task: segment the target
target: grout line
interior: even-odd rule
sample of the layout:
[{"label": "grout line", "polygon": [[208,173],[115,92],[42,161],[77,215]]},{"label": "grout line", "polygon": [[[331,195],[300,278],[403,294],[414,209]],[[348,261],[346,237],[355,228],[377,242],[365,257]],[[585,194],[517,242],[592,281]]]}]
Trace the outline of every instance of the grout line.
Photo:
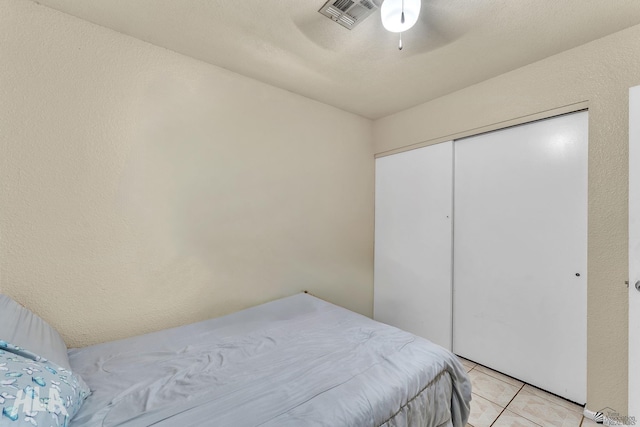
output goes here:
[{"label": "grout line", "polygon": [[[488,377],[492,380],[495,381],[499,381],[499,382],[507,385],[510,387],[517,388],[517,392],[514,396],[518,394],[526,384],[527,383],[523,383],[519,386],[514,385],[503,380],[495,377],[483,371],[479,370],[477,370],[478,373],[484,375]],[[476,369],[475,368],[470,371],[468,372],[470,372]],[[500,406],[497,402],[492,402],[499,405]]]},{"label": "grout line", "polygon": [[[522,415],[516,412],[512,411],[510,411],[517,415],[538,426],[540,426],[541,425],[537,423]],[[514,400],[524,388],[526,384],[525,382],[518,392],[512,401]]]},{"label": "grout line", "polygon": [[[542,389],[531,384],[525,382],[513,377],[495,370],[489,367],[474,362],[475,364],[474,368],[480,366],[490,371],[498,373],[510,378],[514,379],[516,381],[523,383],[518,392],[518,393],[522,390],[524,386],[528,386],[537,390],[547,395],[549,395],[562,400],[570,404],[578,407],[580,409],[578,411],[574,411],[574,409],[568,408],[556,402],[551,400],[544,396],[531,392],[531,393],[540,398],[550,403],[569,411],[579,412],[582,416],[585,405],[581,405],[567,399],[563,397]],[[494,377],[489,373],[479,370],[477,371],[489,376],[494,379],[501,381],[514,387],[516,386],[505,381],[499,378]]]},{"label": "grout line", "polygon": [[[515,381],[522,383],[522,385],[518,386],[508,382],[503,379],[493,375],[491,373],[482,371],[483,370],[478,370],[478,372],[482,373],[492,378],[492,379],[500,381],[513,387],[517,387],[519,391],[522,387],[526,384],[521,381],[509,376],[505,374],[501,374],[507,377],[511,378]],[[492,371],[495,372],[497,371]]]},{"label": "grout line", "polygon": [[[581,406],[561,397],[545,391],[522,381],[516,379],[505,374],[501,374],[506,376],[522,383],[522,385],[518,387],[518,390],[504,408],[495,402],[475,392],[474,393],[486,400],[502,408],[502,410],[489,426],[493,426],[500,417],[517,396],[523,391],[525,386],[529,385],[531,387],[553,396],[564,400],[567,402],[579,407]],[[532,393],[535,396],[540,398],[549,404],[560,408],[567,411],[572,411],[572,409],[567,408],[538,394]],[[514,387],[517,387],[499,378],[497,378],[486,372],[479,370],[477,372],[487,375],[493,379]],[[537,426],[543,427],[542,426],[517,412],[509,411]],[[482,366],[490,371],[498,372],[474,362],[474,366],[467,373],[475,370],[477,366]],[[585,418],[583,415],[579,427],[582,427]]]},{"label": "grout line", "polygon": [[[483,396],[476,391],[474,393],[486,400],[502,408],[502,410],[492,422],[489,426],[493,426],[519,394],[523,391],[525,386],[530,384],[528,384],[521,381],[522,385],[518,387],[518,390],[510,400],[504,407]],[[534,393],[534,396],[538,397],[545,401],[549,405],[557,407],[563,410],[569,411],[573,411],[555,402],[547,399]],[[541,425],[537,423],[517,412],[509,411],[537,426]],[[498,378],[496,378],[485,372],[481,371],[476,371],[491,377],[492,379],[497,380],[515,387],[514,385],[506,382]],[[578,427],[582,427],[584,422],[585,417],[583,415]],[[469,372],[475,370],[478,365],[477,363]],[[562,398],[560,398],[572,404],[574,403]],[[547,393],[549,392],[539,389],[541,391]],[[549,393],[551,396],[556,396],[550,393]],[[537,389],[539,388],[529,385]]]},{"label": "grout line", "polygon": [[[527,383],[511,376],[495,370],[487,366],[474,362],[476,367],[477,366],[481,366],[485,369],[491,372],[495,372],[496,373],[512,379],[515,381],[522,383],[524,385],[528,384]],[[480,371],[478,371],[493,378],[501,381],[510,385],[514,387],[519,387],[492,375],[488,372]]]},{"label": "grout line", "polygon": [[[523,384],[514,395],[511,399],[502,410],[498,416],[496,418],[491,424],[492,427],[495,423],[500,417],[507,409],[507,408],[520,392],[524,388],[524,384]],[[538,424],[516,413],[516,415],[517,415],[525,419],[526,419],[534,424],[538,425]]]},{"label": "grout line", "polygon": [[[505,406],[503,410],[500,415],[502,415],[502,414],[513,401],[517,396],[523,388],[524,386],[524,384],[523,384],[514,395],[511,399]],[[517,415],[519,415],[518,413]]]},{"label": "grout line", "polygon": [[502,408],[502,410],[498,415],[493,421],[490,425],[490,427],[493,426],[504,412],[506,409],[507,408]]},{"label": "grout line", "polygon": [[[578,404],[562,397],[554,394],[545,390],[539,388],[533,385],[525,383],[525,385],[529,385],[529,386],[546,394],[553,396],[566,402],[573,405],[577,406],[580,410],[576,412],[579,412],[583,417],[584,406]],[[575,411],[549,399],[547,397],[531,392],[530,393],[554,405],[562,408],[569,411]]]}]

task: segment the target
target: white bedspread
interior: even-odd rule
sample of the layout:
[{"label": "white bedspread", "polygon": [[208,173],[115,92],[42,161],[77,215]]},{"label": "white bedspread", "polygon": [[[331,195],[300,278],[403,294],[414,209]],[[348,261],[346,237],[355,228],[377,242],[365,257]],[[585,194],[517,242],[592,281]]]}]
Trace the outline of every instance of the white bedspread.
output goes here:
[{"label": "white bedspread", "polygon": [[226,316],[182,327],[70,351],[71,368],[79,373],[94,391],[71,423],[71,427],[88,426],[290,426],[404,426],[411,427],[442,426],[464,427],[468,417],[471,388],[466,373],[454,355],[428,341],[305,294],[299,294]]}]

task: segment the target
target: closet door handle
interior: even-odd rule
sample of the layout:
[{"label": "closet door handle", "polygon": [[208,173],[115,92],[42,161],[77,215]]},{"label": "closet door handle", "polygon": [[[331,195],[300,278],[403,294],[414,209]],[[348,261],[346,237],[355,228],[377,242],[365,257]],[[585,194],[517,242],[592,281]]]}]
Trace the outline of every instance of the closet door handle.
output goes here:
[{"label": "closet door handle", "polygon": [[636,290],[640,292],[640,280],[638,280],[637,282],[636,280],[635,286]]}]

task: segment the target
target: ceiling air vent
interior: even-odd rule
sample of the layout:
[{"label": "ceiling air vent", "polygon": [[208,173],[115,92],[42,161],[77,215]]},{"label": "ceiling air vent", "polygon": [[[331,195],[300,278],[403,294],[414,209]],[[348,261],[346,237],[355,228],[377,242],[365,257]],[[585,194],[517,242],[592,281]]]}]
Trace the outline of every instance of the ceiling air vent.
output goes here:
[{"label": "ceiling air vent", "polygon": [[352,29],[379,8],[380,0],[330,0],[318,11],[322,14],[337,23],[348,29]]}]

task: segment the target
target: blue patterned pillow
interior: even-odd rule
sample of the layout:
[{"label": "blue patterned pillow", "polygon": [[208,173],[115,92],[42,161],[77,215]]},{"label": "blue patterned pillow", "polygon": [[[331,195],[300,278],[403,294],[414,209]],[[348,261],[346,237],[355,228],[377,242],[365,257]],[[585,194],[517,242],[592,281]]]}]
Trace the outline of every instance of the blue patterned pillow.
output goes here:
[{"label": "blue patterned pillow", "polygon": [[90,391],[82,379],[68,370],[50,362],[21,348],[0,340],[0,426],[4,427],[33,426],[67,426],[72,417],[77,413]]}]

